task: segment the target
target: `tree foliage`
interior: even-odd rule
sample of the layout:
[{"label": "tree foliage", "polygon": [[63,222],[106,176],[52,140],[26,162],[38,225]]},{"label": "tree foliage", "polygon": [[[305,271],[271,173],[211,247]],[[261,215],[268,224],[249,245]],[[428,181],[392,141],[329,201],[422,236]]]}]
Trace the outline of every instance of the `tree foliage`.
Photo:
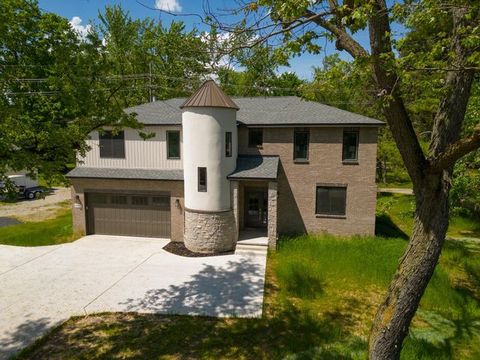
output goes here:
[{"label": "tree foliage", "polygon": [[108,125],[117,128],[126,126],[139,129],[140,134],[146,137],[133,115],[126,115],[123,108],[147,102],[154,97],[161,99],[185,95],[198,85],[200,78],[206,74],[210,55],[196,30],[186,31],[183,22],[173,22],[168,28],[150,19],[134,20],[118,6],[108,7],[99,16],[100,24],[93,27],[86,36],[82,36],[73,29],[65,18],[40,10],[36,0],[3,0],[0,16],[0,179],[9,171],[27,170],[33,175],[41,175],[50,180],[63,179],[66,165],[75,163],[75,153],[83,154],[87,149],[85,141],[91,131]]},{"label": "tree foliage", "polygon": [[280,66],[288,66],[288,62],[281,58],[268,46],[261,46],[250,49],[243,49],[236,51],[230,55],[234,64],[236,64],[238,69],[235,69],[230,66],[221,67],[217,71],[219,81],[221,86],[229,95],[236,96],[276,96],[299,95],[302,87],[306,83],[293,72],[286,72],[279,74],[278,71]]}]

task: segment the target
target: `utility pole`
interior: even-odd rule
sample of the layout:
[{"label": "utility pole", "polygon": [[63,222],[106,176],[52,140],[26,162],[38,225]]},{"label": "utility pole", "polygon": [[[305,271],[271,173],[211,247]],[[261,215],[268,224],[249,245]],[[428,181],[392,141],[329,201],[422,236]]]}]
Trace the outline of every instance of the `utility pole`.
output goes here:
[{"label": "utility pole", "polygon": [[153,90],[152,85],[153,87],[152,78],[152,62],[150,62],[149,65],[149,102],[153,102]]}]

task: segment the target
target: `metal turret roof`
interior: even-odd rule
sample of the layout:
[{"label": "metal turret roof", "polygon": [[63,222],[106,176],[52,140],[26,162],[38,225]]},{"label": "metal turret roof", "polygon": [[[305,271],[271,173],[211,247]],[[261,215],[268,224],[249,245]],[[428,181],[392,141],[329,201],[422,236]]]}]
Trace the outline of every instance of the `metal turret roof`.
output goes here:
[{"label": "metal turret roof", "polygon": [[220,87],[216,84],[214,80],[210,79],[203,83],[201,87],[189,98],[179,107],[182,109],[188,107],[210,107],[229,108],[239,110],[239,108],[228,95],[223,92]]}]

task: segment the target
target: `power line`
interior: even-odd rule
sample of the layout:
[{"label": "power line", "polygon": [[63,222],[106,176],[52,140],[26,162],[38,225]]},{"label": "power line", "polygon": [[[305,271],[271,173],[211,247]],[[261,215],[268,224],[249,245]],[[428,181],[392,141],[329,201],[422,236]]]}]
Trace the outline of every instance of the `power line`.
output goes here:
[{"label": "power line", "polygon": [[[97,79],[128,80],[149,80],[149,85],[145,86],[146,88],[150,87],[155,88],[163,88],[163,86],[153,85],[153,78],[157,78],[175,81],[190,85],[196,85],[192,80],[181,77],[167,76],[169,75],[149,73],[151,74],[114,75],[103,77],[94,77]],[[301,88],[281,87],[277,86],[247,85],[228,83],[222,83],[222,86],[226,87],[255,90],[264,91],[283,91],[298,92],[302,90]],[[39,78],[35,79],[31,78],[16,78],[12,81],[21,82],[45,82],[50,79],[45,78]],[[377,93],[377,91],[365,89],[364,91],[372,94]],[[90,80],[90,78],[80,77],[79,79],[83,79]],[[309,89],[309,91],[321,91],[316,89]],[[321,85],[321,83],[315,83],[316,86]],[[0,81],[1,82],[8,82],[8,80]],[[339,81],[339,85],[344,83]]]}]

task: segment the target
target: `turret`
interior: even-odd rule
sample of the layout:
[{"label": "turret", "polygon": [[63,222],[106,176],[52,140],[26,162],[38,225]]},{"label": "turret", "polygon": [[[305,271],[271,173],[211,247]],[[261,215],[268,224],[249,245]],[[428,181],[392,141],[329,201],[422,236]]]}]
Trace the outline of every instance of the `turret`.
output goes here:
[{"label": "turret", "polygon": [[208,80],[181,106],[183,110],[182,119],[184,155],[185,221],[185,232],[184,236],[185,246],[191,251],[207,253],[216,253],[234,250],[237,236],[231,201],[230,183],[227,176],[234,171],[237,159],[238,145],[236,114],[238,107],[216,84],[213,80]]}]

